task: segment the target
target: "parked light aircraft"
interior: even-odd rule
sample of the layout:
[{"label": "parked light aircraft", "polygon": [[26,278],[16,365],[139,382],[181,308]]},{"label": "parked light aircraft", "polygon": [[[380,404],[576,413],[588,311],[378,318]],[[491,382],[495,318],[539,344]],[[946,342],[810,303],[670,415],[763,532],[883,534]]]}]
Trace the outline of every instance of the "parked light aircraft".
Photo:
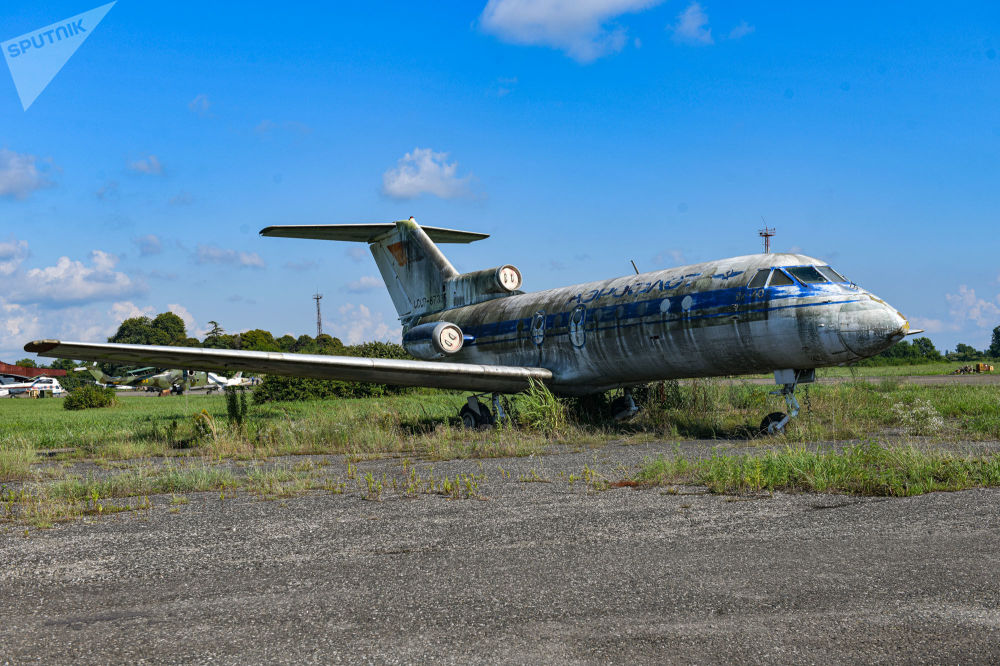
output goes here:
[{"label": "parked light aircraft", "polygon": [[[907,320],[887,303],[843,277],[825,262],[800,254],[760,254],[724,259],[532,293],[521,292],[522,274],[511,264],[460,275],[434,243],[468,243],[486,238],[486,234],[419,226],[412,218],[394,223],[374,224],[271,226],[260,231],[262,236],[367,242],[403,324],[403,344],[416,361],[212,349],[38,340],[25,345],[25,350],[49,357],[168,365],[172,367],[244,370],[275,374],[456,389],[493,394],[493,412],[501,416],[499,394],[523,390],[533,381],[543,382],[558,394],[584,395],[621,387],[626,392],[615,407],[621,415],[635,412],[628,387],[657,380],[773,372],[790,413],[771,413],[761,423],[769,431],[781,430],[799,409],[794,395],[796,384],[813,381],[816,367],[849,364],[881,352],[911,333]],[[472,395],[460,414],[469,427],[489,424],[495,419],[489,408]]]},{"label": "parked light aircraft", "polygon": [[65,391],[57,379],[48,377],[41,376],[36,378],[21,382],[11,381],[0,383],[0,397],[13,397],[17,395],[34,391],[43,392],[47,392],[54,396],[64,395]]}]

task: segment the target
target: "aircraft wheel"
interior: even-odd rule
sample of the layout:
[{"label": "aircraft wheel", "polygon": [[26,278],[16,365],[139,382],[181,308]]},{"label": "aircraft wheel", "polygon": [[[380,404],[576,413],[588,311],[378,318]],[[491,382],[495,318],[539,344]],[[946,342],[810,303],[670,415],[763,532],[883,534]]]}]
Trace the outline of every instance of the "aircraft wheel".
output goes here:
[{"label": "aircraft wheel", "polygon": [[480,403],[479,406],[480,413],[477,415],[468,404],[463,406],[459,413],[465,428],[470,429],[482,429],[494,424],[494,420],[492,415],[486,406]]},{"label": "aircraft wheel", "polygon": [[615,421],[624,421],[629,419],[636,414],[635,403],[627,397],[620,397],[612,401],[611,406],[611,413]]},{"label": "aircraft wheel", "polygon": [[779,422],[786,418],[786,414],[781,412],[773,412],[764,417],[761,423],[761,434],[772,434],[770,426]]}]

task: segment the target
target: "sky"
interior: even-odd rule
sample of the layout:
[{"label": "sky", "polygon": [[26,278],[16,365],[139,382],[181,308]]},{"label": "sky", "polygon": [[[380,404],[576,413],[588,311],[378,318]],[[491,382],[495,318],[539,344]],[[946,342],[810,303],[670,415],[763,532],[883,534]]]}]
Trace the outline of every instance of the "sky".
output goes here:
[{"label": "sky", "polygon": [[[214,320],[229,332],[261,327],[279,335],[316,334],[314,292],[323,293],[323,330],[348,342],[400,339],[399,322],[365,245],[257,236],[267,225],[385,222],[414,216],[422,224],[490,233],[486,241],[441,247],[461,272],[514,263],[529,291],[629,274],[632,260],[644,271],[761,251],[757,232],[765,223],[777,229],[772,249],[816,256],[895,306],[943,350],[962,342],[984,349],[1000,319],[1000,54],[1000,7],[992,3],[755,3],[636,0],[502,0],[426,3],[166,3],[119,0],[25,111],[12,74],[0,74],[0,361],[21,359],[25,342],[41,337],[103,342],[125,317],[173,311],[200,337]],[[2,43],[99,6],[85,1],[10,2],[0,11]]]}]

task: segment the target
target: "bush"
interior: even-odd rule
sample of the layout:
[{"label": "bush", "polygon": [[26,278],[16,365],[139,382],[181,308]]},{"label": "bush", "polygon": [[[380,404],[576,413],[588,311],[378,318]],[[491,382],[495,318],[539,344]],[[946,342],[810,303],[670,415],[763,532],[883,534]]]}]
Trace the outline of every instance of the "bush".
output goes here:
[{"label": "bush", "polygon": [[[410,389],[402,387],[372,383],[267,375],[254,391],[254,404],[260,404],[273,401],[298,401],[331,398],[358,398],[381,397],[386,395],[402,393]],[[349,356],[390,359],[411,359],[403,347],[399,344],[379,342],[369,342],[342,349],[342,354]]]},{"label": "bush", "polygon": [[89,383],[69,393],[63,401],[63,408],[69,410],[78,410],[92,408],[108,407],[116,404],[116,397],[114,388],[103,388]]}]

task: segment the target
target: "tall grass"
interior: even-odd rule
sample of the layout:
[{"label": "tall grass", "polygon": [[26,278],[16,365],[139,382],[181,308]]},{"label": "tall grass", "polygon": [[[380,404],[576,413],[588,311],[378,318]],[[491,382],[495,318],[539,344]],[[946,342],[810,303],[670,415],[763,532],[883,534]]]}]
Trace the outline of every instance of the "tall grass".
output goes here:
[{"label": "tall grass", "polygon": [[652,485],[692,484],[703,485],[714,493],[734,493],[760,491],[821,492],[839,492],[862,495],[887,496],[910,496],[936,491],[955,491],[975,487],[1000,487],[1000,456],[962,456],[942,451],[923,451],[911,446],[885,447],[874,442],[846,447],[843,451],[830,450],[816,451],[800,447],[788,447],[779,451],[768,451],[758,455],[729,455],[716,452],[710,458],[690,459],[682,456],[660,457],[648,463],[637,476],[638,481]]}]

